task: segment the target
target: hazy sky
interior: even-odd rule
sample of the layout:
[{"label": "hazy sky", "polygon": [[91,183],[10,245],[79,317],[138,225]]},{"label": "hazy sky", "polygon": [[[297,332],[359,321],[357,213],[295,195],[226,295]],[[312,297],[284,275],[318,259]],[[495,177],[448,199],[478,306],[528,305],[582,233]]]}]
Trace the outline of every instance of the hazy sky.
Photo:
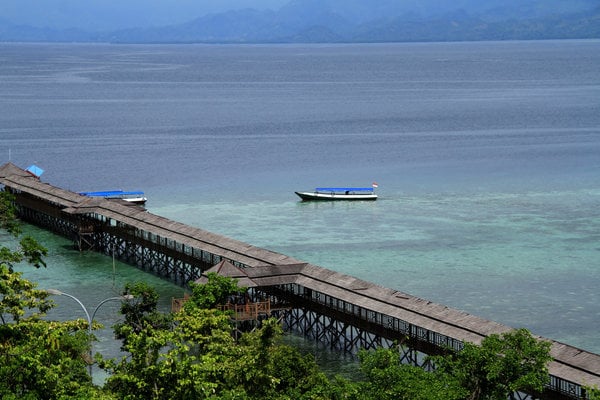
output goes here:
[{"label": "hazy sky", "polygon": [[185,22],[205,14],[235,9],[249,8],[262,9],[278,9],[290,0],[0,0],[0,17],[14,23],[55,28],[76,27],[90,29],[113,29],[136,26],[157,26]]}]

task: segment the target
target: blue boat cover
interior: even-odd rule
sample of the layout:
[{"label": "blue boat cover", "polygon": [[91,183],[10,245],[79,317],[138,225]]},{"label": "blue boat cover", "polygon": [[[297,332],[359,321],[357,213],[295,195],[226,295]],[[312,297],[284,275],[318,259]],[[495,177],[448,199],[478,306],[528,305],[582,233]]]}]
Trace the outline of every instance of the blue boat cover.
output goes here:
[{"label": "blue boat cover", "polygon": [[122,191],[118,190],[120,191],[105,191],[83,192],[79,192],[80,195],[96,197],[113,197],[117,196],[136,195],[144,195],[144,191]]},{"label": "blue boat cover", "polygon": [[373,187],[324,187],[322,188],[316,188],[315,191],[334,192],[356,191],[373,191]]}]

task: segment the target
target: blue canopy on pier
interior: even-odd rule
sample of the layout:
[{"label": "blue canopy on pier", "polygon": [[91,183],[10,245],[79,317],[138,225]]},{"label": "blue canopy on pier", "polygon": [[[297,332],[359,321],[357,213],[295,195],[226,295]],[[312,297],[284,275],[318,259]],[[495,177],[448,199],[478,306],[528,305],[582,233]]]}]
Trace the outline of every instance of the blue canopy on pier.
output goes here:
[{"label": "blue canopy on pier", "polygon": [[35,165],[30,165],[26,170],[26,171],[39,178],[44,172],[45,171],[41,168]]}]

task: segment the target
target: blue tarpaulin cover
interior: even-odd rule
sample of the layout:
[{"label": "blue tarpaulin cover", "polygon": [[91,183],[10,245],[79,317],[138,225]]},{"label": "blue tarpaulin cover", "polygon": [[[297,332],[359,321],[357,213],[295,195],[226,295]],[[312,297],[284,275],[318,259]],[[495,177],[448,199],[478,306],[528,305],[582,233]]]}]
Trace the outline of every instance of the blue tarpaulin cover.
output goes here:
[{"label": "blue tarpaulin cover", "polygon": [[35,165],[31,165],[25,170],[37,177],[39,177],[43,174],[44,170],[41,168]]}]

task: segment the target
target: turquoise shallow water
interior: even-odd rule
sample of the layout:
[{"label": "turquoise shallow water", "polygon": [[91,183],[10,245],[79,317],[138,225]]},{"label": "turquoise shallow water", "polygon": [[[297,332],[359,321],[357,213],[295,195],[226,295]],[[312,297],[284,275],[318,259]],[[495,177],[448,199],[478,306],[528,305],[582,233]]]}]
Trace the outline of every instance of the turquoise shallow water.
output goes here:
[{"label": "turquoise shallow water", "polygon": [[[121,321],[119,313],[120,301],[110,301],[100,305],[94,315],[97,306],[105,299],[122,295],[124,286],[130,282],[144,281],[153,286],[160,295],[158,309],[164,312],[170,311],[172,297],[181,297],[183,293],[182,288],[131,266],[115,261],[110,257],[91,252],[78,252],[71,241],[27,224],[24,228],[24,233],[32,235],[48,249],[48,255],[45,259],[48,267],[37,269],[26,264],[17,266],[16,270],[23,273],[24,277],[37,283],[39,289],[56,289],[74,296],[81,301],[94,321],[101,323],[105,328],[93,332],[97,339],[92,349],[106,357],[120,357],[120,341],[115,340],[112,329],[113,324]],[[73,300],[65,296],[52,296],[56,306],[48,313],[47,318],[60,320],[71,319],[87,319],[84,310]],[[0,234],[0,239],[3,244],[15,245],[14,239]],[[94,378],[100,382],[104,374],[94,366]]]},{"label": "turquoise shallow water", "polygon": [[457,195],[451,193],[415,196],[382,194],[382,198],[375,203],[300,203],[291,198],[286,202],[231,203],[172,205],[152,208],[153,212],[273,250],[322,266],[458,308],[515,327],[525,327],[539,334],[594,351],[600,351],[597,335],[600,319],[599,296],[596,283],[600,280],[600,248],[598,240],[600,235],[599,191],[595,190]]}]

